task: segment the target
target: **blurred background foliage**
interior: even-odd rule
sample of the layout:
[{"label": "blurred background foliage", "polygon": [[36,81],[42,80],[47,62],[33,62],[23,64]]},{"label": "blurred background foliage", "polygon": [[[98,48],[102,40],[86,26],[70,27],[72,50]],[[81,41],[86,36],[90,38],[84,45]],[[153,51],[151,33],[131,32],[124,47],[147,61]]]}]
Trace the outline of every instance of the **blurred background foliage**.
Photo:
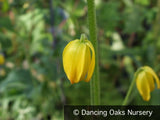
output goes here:
[{"label": "blurred background foliage", "polygon": [[[89,83],[81,82],[77,84],[71,85],[63,70],[62,63],[62,54],[64,46],[70,41],[79,38],[81,33],[86,33],[88,36],[87,9],[86,0],[12,0],[0,0],[0,55],[5,57],[4,58],[0,57],[0,120],[59,120],[63,119],[63,104],[80,105],[90,104]],[[96,4],[97,20],[97,29],[99,46],[101,93],[101,105],[121,105],[133,77],[134,73],[139,66],[149,65],[160,75],[160,51],[160,0],[95,0]],[[144,102],[135,88],[131,98],[130,104],[135,105],[146,105],[150,104],[155,105],[160,104],[160,92],[156,89],[152,94],[152,99],[148,102]]]}]

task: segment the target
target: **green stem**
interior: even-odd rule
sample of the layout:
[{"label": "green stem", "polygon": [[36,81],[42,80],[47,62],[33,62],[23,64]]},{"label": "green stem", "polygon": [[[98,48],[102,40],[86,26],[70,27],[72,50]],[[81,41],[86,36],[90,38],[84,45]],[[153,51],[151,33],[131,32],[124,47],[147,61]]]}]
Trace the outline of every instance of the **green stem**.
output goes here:
[{"label": "green stem", "polygon": [[140,69],[142,68],[138,69],[134,76],[134,77],[128,91],[122,105],[127,105],[129,100],[129,96],[130,96],[135,84],[137,76],[142,69]]},{"label": "green stem", "polygon": [[90,39],[95,49],[95,70],[93,76],[93,80],[91,80],[90,85],[91,102],[91,105],[99,105],[100,103],[100,90],[99,75],[99,67],[98,62],[99,64],[98,55],[98,45],[97,36],[97,32],[96,27],[97,29],[96,22],[96,18],[95,5],[95,1],[93,0],[87,0],[88,10],[88,17],[89,29]]},{"label": "green stem", "polygon": [[135,76],[134,79],[133,79],[128,91],[126,96],[124,100],[122,105],[127,105],[128,103],[129,97],[135,84],[136,78],[135,80]]}]

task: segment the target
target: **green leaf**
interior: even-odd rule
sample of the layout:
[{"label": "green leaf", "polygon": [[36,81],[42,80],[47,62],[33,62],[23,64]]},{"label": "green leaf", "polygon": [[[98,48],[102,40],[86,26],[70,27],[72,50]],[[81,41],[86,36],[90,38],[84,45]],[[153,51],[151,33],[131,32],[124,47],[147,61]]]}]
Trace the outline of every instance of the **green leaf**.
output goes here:
[{"label": "green leaf", "polygon": [[18,70],[11,71],[7,77],[0,85],[0,91],[3,92],[5,91],[6,93],[7,91],[10,92],[15,93],[17,91],[22,91],[22,92],[32,87],[32,83],[31,79],[32,80],[30,72],[28,70],[20,69],[16,69]]},{"label": "green leaf", "polygon": [[10,19],[8,18],[10,17],[1,17],[0,20],[0,30],[3,28],[5,28],[9,30],[13,30],[13,27]]},{"label": "green leaf", "polygon": [[124,14],[124,22],[125,26],[124,31],[126,33],[141,32],[143,31],[142,22],[144,20],[144,16],[145,12],[144,8],[136,5],[135,5],[131,7],[129,7],[126,9],[125,10],[123,16]]},{"label": "green leaf", "polygon": [[97,12],[98,25],[102,28],[104,28],[105,31],[114,31],[117,26],[118,26],[118,22],[120,21],[121,17],[119,13],[119,9],[120,5],[119,2],[105,2],[107,3],[102,3],[102,6],[101,7]]},{"label": "green leaf", "polygon": [[135,0],[135,3],[142,4],[140,5],[148,6],[150,4],[150,0]]},{"label": "green leaf", "polygon": [[1,33],[0,34],[0,44],[3,50],[6,50],[10,48],[12,44],[10,39],[5,35]]}]

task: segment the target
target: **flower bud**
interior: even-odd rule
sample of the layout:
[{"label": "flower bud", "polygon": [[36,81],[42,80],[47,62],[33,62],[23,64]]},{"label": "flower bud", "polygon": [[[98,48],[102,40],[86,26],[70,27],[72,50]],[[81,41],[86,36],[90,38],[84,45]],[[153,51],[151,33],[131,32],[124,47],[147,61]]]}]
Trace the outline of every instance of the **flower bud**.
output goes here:
[{"label": "flower bud", "polygon": [[3,54],[0,53],[0,65],[3,65],[5,63],[5,59],[3,55]]},{"label": "flower bud", "polygon": [[89,40],[87,40],[85,36],[82,33],[80,41],[79,39],[77,39],[72,41],[68,43],[66,47],[64,48],[63,55],[63,64],[64,70],[68,78],[72,84],[77,83],[80,81],[82,81],[89,82],[92,76],[94,70],[95,64],[95,53],[94,48],[92,44]]},{"label": "flower bud", "polygon": [[155,88],[155,81],[157,84],[157,88],[159,88],[160,90],[160,83],[159,79],[156,74],[153,70],[153,69],[147,66],[145,66],[141,68],[140,72],[136,73],[138,74],[136,80],[136,82],[137,88],[139,92],[143,99],[143,100],[148,101],[150,100],[150,92],[152,92]]}]

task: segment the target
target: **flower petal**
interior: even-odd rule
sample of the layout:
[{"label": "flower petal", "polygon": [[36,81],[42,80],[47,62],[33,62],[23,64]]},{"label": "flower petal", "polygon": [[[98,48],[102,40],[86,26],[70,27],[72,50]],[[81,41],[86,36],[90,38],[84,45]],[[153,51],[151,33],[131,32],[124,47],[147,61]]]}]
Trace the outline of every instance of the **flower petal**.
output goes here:
[{"label": "flower petal", "polygon": [[91,50],[92,53],[91,62],[89,66],[87,77],[85,81],[88,82],[89,82],[91,78],[94,71],[95,63],[95,53],[94,48],[90,41],[86,40],[85,39],[86,44]]},{"label": "flower petal", "polygon": [[144,71],[142,71],[138,76],[136,80],[136,82],[137,88],[140,94],[145,101],[149,101],[150,97],[150,89],[149,84],[147,80],[146,75]]},{"label": "flower petal", "polygon": [[148,82],[150,89],[150,91],[153,91],[155,89],[155,85],[154,80],[152,74],[151,74],[148,72],[146,72],[146,76],[147,80],[146,82]]},{"label": "flower petal", "polygon": [[88,71],[91,60],[91,56],[90,49],[87,45],[86,48],[84,55],[85,57],[84,56],[84,61],[82,67],[83,65],[83,69],[81,75],[80,81],[84,80],[84,82],[87,76]]},{"label": "flower petal", "polygon": [[153,75],[153,77],[155,80],[157,84],[157,88],[159,88],[160,90],[160,81],[158,77],[152,68],[151,68],[147,66],[145,66],[144,69],[148,72]]},{"label": "flower petal", "polygon": [[78,81],[78,77],[77,74],[78,74],[76,70],[76,65],[77,67],[76,59],[78,59],[74,56],[77,54],[77,50],[79,46],[79,40],[75,40],[70,42],[69,42],[65,48],[64,47],[63,56],[63,62],[64,70],[68,78],[72,84]]},{"label": "flower petal", "polygon": [[3,65],[5,61],[5,59],[3,55],[1,53],[0,56],[0,65]]}]

